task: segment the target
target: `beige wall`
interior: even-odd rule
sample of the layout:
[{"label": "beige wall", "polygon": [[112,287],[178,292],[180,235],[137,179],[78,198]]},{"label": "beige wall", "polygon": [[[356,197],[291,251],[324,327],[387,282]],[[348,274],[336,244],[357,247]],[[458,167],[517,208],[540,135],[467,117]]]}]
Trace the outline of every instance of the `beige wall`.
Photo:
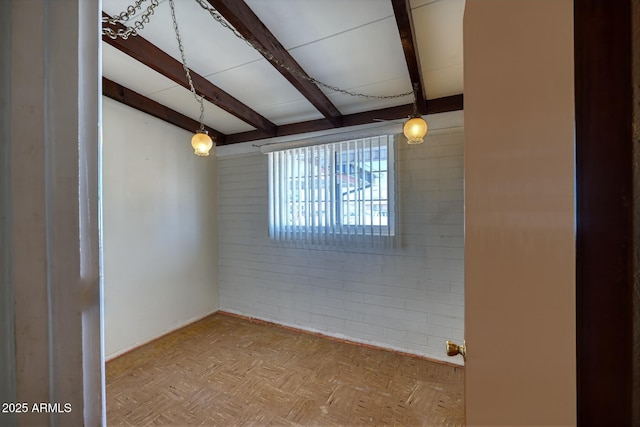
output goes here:
[{"label": "beige wall", "polygon": [[218,305],[217,271],[216,157],[195,157],[190,146],[191,133],[107,98],[103,98],[103,183],[104,305],[105,355],[110,358],[217,310]]},{"label": "beige wall", "polygon": [[469,425],[572,425],[576,423],[575,292],[573,34],[572,0],[467,0],[464,25],[465,97],[465,204],[466,215],[465,296],[465,329],[468,351],[466,367],[466,416]]}]

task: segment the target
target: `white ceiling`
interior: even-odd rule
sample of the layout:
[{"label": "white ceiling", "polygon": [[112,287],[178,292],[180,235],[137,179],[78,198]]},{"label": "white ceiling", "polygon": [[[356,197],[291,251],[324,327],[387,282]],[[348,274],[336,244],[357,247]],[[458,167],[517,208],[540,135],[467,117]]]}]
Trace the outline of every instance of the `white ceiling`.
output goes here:
[{"label": "white ceiling", "polygon": [[[327,84],[351,91],[376,95],[389,95],[411,91],[412,87],[390,0],[245,0],[251,9],[309,75]],[[193,0],[175,0],[177,18],[189,67],[277,125],[287,124],[319,119],[323,117],[262,55],[217,22]],[[427,99],[431,99],[463,93],[463,62],[462,27],[464,0],[410,0],[417,46]],[[199,115],[199,106],[188,90],[109,45],[103,42],[103,76],[196,120]],[[168,0],[160,0],[159,5],[140,35],[179,61],[180,55],[172,24]],[[342,115],[411,103],[412,97],[381,100],[360,98],[322,89]],[[251,131],[253,127],[209,102],[205,102],[205,124],[225,134]],[[112,16],[124,11],[134,0],[103,0],[103,11]]]}]

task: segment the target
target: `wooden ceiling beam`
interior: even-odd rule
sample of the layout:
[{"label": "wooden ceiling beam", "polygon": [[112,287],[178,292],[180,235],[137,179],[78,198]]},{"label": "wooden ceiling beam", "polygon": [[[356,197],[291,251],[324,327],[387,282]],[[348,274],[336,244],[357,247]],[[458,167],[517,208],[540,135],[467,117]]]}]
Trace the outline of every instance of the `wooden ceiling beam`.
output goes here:
[{"label": "wooden ceiling beam", "polygon": [[[122,103],[128,106],[153,116],[181,128],[193,133],[200,127],[198,121],[194,120],[159,103],[108,79],[103,76],[102,83],[102,91],[103,95]],[[225,135],[211,128],[205,126],[205,128],[213,139],[216,145],[221,145],[225,143]]]},{"label": "wooden ceiling beam", "polygon": [[[342,115],[317,85],[302,77],[308,75],[262,22],[245,2],[241,0],[207,0],[242,36],[256,46],[263,50],[262,55],[329,121],[335,127],[341,127]],[[277,65],[268,58],[271,54],[282,66]]]},{"label": "wooden ceiling beam", "polygon": [[424,88],[422,75],[421,73],[420,64],[413,22],[409,0],[392,0],[392,4],[396,21],[400,36],[407,66],[412,84],[418,84],[416,101],[418,110],[422,115],[427,114],[426,95]]},{"label": "wooden ceiling beam", "polygon": [[[413,111],[413,104],[402,105],[347,115],[343,116],[342,127],[359,125],[371,123],[377,120],[391,120],[406,119]],[[278,126],[277,131],[277,136],[282,136],[306,133],[331,129],[335,127],[326,119],[321,119]],[[425,114],[433,114],[463,110],[463,94],[459,94],[426,101]],[[270,137],[258,131],[250,131],[226,135],[225,142],[219,145],[224,145],[258,140]]]},{"label": "wooden ceiling beam", "polygon": [[[139,35],[129,37],[126,41],[120,38],[112,39],[104,34],[102,40],[175,82],[186,88],[190,89],[182,64],[178,61]],[[203,95],[205,99],[268,135],[275,135],[276,125],[229,94],[213,84],[202,76],[191,70],[191,76],[197,93]],[[111,27],[116,30],[125,28],[122,24]]]},{"label": "wooden ceiling beam", "polygon": [[[157,102],[108,79],[103,77],[103,95],[158,118],[193,133],[199,126],[198,122]],[[224,145],[259,140],[275,136],[285,136],[325,130],[336,128],[333,124],[326,119],[321,119],[278,126],[275,135],[262,132],[256,130],[226,135],[212,128],[205,126],[210,135],[215,138],[216,145]],[[393,120],[406,119],[413,111],[413,104],[406,104],[397,106],[343,116],[341,127],[353,126],[371,123],[377,120]],[[434,99],[427,101],[426,114],[432,114],[463,110],[463,94]]]}]

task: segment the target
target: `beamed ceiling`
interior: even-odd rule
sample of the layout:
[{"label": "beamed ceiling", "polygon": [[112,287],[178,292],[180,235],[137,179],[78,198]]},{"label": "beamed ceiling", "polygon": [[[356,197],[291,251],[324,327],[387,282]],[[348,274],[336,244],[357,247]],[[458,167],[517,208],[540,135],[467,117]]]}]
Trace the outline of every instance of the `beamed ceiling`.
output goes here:
[{"label": "beamed ceiling", "polygon": [[[463,110],[462,22],[465,0],[206,0],[243,37],[261,48],[263,55],[218,22],[194,0],[175,0],[176,15],[186,56],[196,90],[205,100],[204,123],[218,145],[222,145],[366,124],[381,120],[404,119],[414,111],[412,95],[395,98],[368,98],[352,96],[317,85],[300,76],[309,76],[328,85],[356,93],[385,96],[410,92],[414,83],[418,84],[418,110],[423,115]],[[198,129],[199,105],[192,96],[181,62],[168,0],[160,0],[150,20],[138,34],[125,40],[103,36],[103,92],[106,96],[192,132]],[[103,0],[104,15],[114,16],[125,10],[135,0]],[[265,58],[271,54],[282,66]],[[150,3],[148,0],[142,3],[142,13]],[[139,11],[131,22],[141,19]]]}]

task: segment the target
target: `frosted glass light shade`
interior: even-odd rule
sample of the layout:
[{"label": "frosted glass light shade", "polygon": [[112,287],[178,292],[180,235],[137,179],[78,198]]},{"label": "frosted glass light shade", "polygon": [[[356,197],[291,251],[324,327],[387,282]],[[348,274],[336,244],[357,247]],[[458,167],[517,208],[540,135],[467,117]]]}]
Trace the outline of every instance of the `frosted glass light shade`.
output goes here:
[{"label": "frosted glass light shade", "polygon": [[197,131],[192,138],[191,143],[194,150],[194,154],[198,156],[209,156],[210,151],[213,146],[213,142],[206,132],[201,131]]},{"label": "frosted glass light shade", "polygon": [[409,144],[418,144],[423,143],[425,134],[426,135],[428,128],[426,121],[420,117],[413,117],[406,122],[403,129],[405,137],[406,137]]}]

